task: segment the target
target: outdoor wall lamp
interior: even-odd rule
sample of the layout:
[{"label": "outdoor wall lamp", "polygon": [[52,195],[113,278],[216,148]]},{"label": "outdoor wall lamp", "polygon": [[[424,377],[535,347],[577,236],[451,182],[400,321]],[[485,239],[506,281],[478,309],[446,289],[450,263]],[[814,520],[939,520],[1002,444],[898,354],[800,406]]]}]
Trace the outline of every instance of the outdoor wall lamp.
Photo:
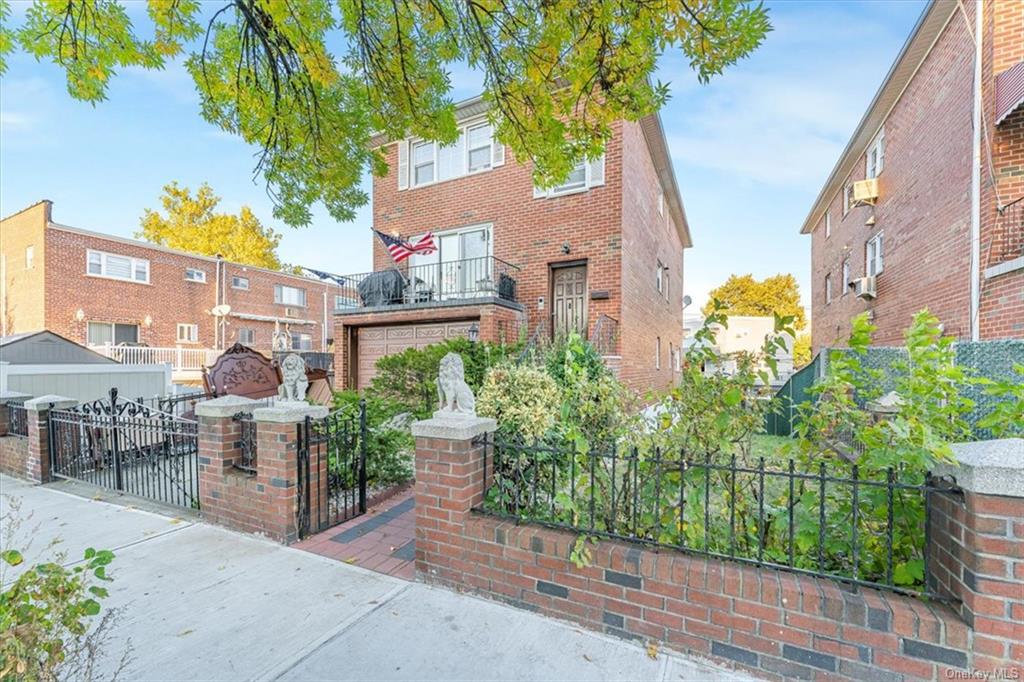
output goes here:
[{"label": "outdoor wall lamp", "polygon": [[84,321],[85,317],[85,313],[83,309],[79,308],[75,313],[74,317],[76,321],[80,322]]},{"label": "outdoor wall lamp", "polygon": [[477,343],[479,339],[479,326],[474,322],[469,328],[467,333],[468,339],[471,343]]},{"label": "outdoor wall lamp", "polygon": [[562,253],[567,255],[571,252],[571,248],[569,242],[567,241],[562,244],[561,249]]},{"label": "outdoor wall lamp", "polygon": [[151,327],[153,322],[152,317],[148,315],[144,318],[143,323],[143,325],[147,328]]}]

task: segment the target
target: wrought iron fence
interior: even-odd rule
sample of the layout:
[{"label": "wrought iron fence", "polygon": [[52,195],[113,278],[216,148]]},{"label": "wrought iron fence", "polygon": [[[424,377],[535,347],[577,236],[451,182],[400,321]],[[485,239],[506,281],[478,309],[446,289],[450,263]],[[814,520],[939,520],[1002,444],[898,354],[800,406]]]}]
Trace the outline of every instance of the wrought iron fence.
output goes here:
[{"label": "wrought iron fence", "polygon": [[931,531],[927,499],[934,494],[959,494],[956,488],[929,477],[919,481],[902,481],[897,468],[865,475],[857,465],[831,461],[803,471],[792,458],[781,468],[767,467],[763,457],[752,464],[709,456],[693,459],[683,454],[633,448],[621,452],[577,452],[570,446],[518,442],[491,435],[483,437],[487,447],[486,495],[479,512],[579,532],[585,535],[617,539],[917,595],[940,597],[929,590],[927,548]]},{"label": "wrought iron fence", "polygon": [[298,485],[299,491],[298,526],[300,538],[362,515],[366,510],[367,488],[366,462],[368,433],[365,401],[361,401],[358,410],[339,409],[321,419],[306,418],[305,422],[298,425]]},{"label": "wrought iron fence", "polygon": [[1024,256],[1024,197],[1021,197],[1001,208],[998,213],[999,234],[997,237],[1000,241],[998,251],[1000,255],[998,262],[1009,260],[1019,257]]},{"label": "wrought iron fence", "polygon": [[17,402],[9,402],[6,404],[8,428],[7,429],[8,435],[14,435],[24,437],[28,435],[28,427],[27,412],[23,403]]},{"label": "wrought iron fence", "polygon": [[603,313],[598,319],[591,330],[589,338],[591,343],[601,355],[614,355],[616,351],[619,335],[619,320]]},{"label": "wrought iron fence", "polygon": [[257,474],[257,426],[250,413],[241,412],[234,415],[233,420],[239,423],[240,428],[239,443],[240,458],[234,462],[234,467],[240,470],[253,475]]},{"label": "wrought iron fence", "polygon": [[402,270],[388,270],[342,276],[345,282],[341,296],[348,304],[339,308],[389,305],[418,304],[470,298],[494,297],[517,302],[517,275],[519,268],[499,258],[487,256],[406,267]]},{"label": "wrought iron fence", "polygon": [[98,400],[72,408],[51,410],[49,420],[49,440],[52,470],[56,476],[81,480],[98,486],[189,508],[198,508],[198,423],[119,396],[116,389],[111,389],[109,400]]}]

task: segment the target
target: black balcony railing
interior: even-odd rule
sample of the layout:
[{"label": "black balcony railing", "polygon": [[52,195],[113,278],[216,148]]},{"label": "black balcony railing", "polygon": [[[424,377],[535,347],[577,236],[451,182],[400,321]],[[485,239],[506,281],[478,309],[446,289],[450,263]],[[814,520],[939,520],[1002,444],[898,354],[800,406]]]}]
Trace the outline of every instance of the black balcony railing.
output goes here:
[{"label": "black balcony railing", "polygon": [[995,251],[1000,255],[999,262],[1015,259],[1024,255],[1024,197],[1021,197],[1003,207],[998,213],[999,224],[996,236],[997,242]]},{"label": "black balcony railing", "polygon": [[431,264],[413,265],[374,272],[342,276],[346,283],[338,299],[348,305],[339,305],[336,310],[341,311],[351,308],[420,304],[490,297],[517,302],[517,275],[519,268],[498,258],[488,256]]}]

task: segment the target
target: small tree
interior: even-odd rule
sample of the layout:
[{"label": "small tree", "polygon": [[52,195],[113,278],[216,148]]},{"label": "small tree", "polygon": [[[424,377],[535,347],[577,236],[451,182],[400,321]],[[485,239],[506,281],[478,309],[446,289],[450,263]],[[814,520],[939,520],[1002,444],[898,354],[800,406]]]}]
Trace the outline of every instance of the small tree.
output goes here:
[{"label": "small tree", "polygon": [[800,302],[799,286],[792,274],[780,274],[756,281],[751,273],[744,275],[732,275],[721,285],[710,292],[710,301],[702,308],[705,315],[711,314],[714,308],[711,301],[716,299],[721,302],[730,315],[771,316],[776,315],[793,318],[793,327],[798,331],[804,329],[806,323],[804,309]]},{"label": "small tree", "polygon": [[140,222],[142,228],[135,236],[161,246],[212,256],[220,255],[229,261],[277,270],[283,267],[276,253],[281,236],[270,228],[264,227],[249,207],[243,206],[238,215],[216,212],[220,199],[208,184],[203,183],[194,196],[189,189],[173,182],[164,186],[161,201],[166,216],[157,211],[146,209]]}]

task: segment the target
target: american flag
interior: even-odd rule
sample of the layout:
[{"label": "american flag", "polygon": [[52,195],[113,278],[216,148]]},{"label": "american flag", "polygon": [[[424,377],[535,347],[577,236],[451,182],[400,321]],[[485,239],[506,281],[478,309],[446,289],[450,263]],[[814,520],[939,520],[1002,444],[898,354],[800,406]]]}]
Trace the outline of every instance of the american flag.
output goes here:
[{"label": "american flag", "polygon": [[426,233],[425,235],[414,243],[407,242],[397,237],[386,234],[376,230],[372,230],[385,246],[395,263],[400,263],[414,253],[425,254],[434,253],[437,249],[431,232]]}]

